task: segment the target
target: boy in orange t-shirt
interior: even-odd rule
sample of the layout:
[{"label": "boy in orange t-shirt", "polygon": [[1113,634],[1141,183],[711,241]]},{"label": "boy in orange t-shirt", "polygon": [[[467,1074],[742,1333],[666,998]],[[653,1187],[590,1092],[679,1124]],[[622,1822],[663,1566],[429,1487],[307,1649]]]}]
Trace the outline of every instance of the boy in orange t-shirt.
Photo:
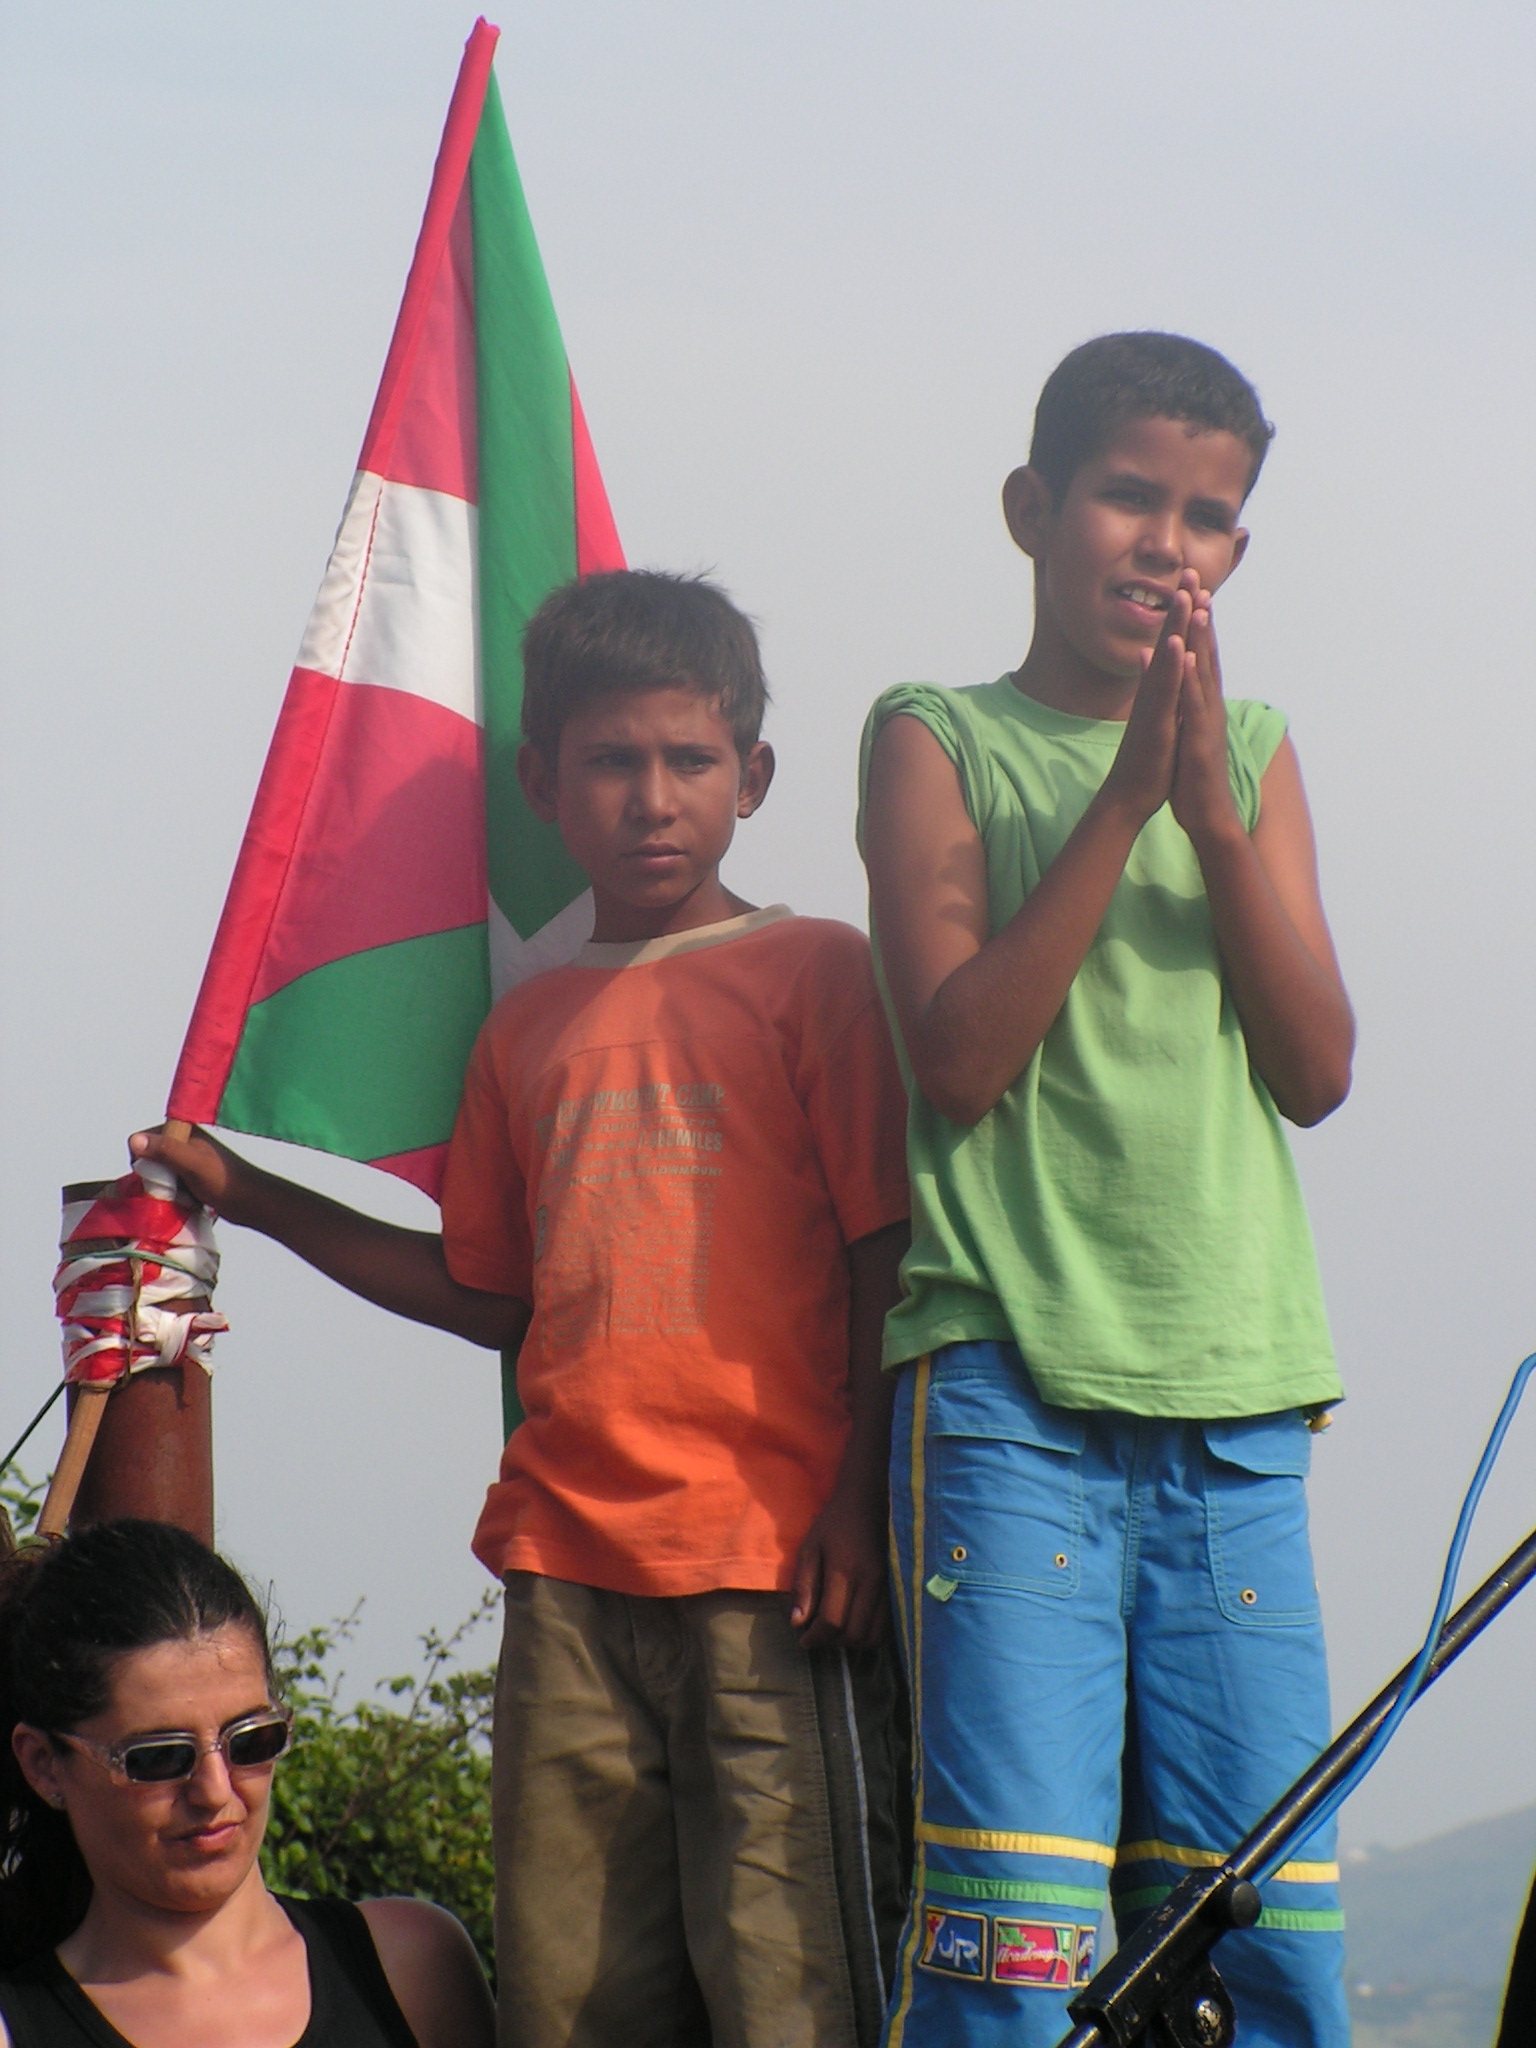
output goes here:
[{"label": "boy in orange t-shirt", "polygon": [[546,972],[502,998],[475,1044],[447,1165],[442,1236],[398,1231],[256,1171],[207,1139],[135,1138],[230,1219],[268,1231],[370,1299],[492,1345],[519,1344],[518,1392],[526,1417],[510,1438],[475,1535],[475,1552],[508,1587],[494,1739],[500,2037],[523,2048],[726,2040],[747,2047],[876,2042],[903,1903],[883,1554],[890,1395],[879,1368],[881,1330],[906,1238],[905,1105],[863,937],[846,926],[742,904],[718,877],[736,822],[758,809],[774,768],[759,731],[766,692],[751,624],[708,582],[618,571],[555,592],[529,625],[525,643],[523,789],[592,880],[595,934],[573,964]]}]

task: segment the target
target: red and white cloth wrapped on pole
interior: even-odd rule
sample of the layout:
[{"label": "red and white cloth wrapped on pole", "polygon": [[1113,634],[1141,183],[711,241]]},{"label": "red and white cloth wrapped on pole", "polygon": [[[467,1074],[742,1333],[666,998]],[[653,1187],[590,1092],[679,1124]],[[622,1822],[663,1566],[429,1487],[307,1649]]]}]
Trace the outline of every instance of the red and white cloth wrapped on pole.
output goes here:
[{"label": "red and white cloth wrapped on pole", "polygon": [[91,1188],[66,1188],[60,1244],[61,1261],[54,1279],[57,1313],[61,1321],[66,1382],[109,1387],[129,1373],[191,1361],[211,1373],[212,1339],[229,1327],[225,1317],[210,1307],[219,1267],[211,1214],[186,1193],[168,1169],[146,1160],[118,1180]]}]

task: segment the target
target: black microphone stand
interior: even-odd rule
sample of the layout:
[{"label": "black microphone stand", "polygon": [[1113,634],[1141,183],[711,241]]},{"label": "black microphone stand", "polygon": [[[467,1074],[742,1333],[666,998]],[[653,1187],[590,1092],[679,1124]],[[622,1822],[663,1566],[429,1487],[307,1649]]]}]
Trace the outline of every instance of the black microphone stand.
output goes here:
[{"label": "black microphone stand", "polygon": [[[1068,2008],[1076,2026],[1058,2048],[1229,2048],[1236,2036],[1232,2000],[1210,1959],[1210,1951],[1226,1932],[1253,1926],[1262,1908],[1254,1878],[1305,1832],[1310,1819],[1363,1753],[1396,1702],[1417,1659],[1413,1659],[1382,1690],[1217,1868],[1192,1873],[1155,1909]],[[1536,1534],[1534,1530],[1444,1624],[1420,1689],[1431,1684],[1536,1574]]]}]

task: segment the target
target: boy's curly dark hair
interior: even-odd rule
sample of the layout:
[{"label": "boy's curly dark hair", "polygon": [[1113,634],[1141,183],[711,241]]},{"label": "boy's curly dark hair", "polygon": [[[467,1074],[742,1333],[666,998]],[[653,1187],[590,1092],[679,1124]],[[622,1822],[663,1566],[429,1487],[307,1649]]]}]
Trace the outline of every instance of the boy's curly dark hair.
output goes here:
[{"label": "boy's curly dark hair", "polygon": [[125,1653],[235,1625],[248,1629],[272,1671],[265,1619],[253,1594],[235,1570],[193,1536],[174,1526],[137,1519],[93,1525],[49,1545],[30,1545],[0,1561],[0,1970],[14,1966],[58,1944],[79,1924],[91,1899],[91,1881],[66,1817],[29,1786],[11,1749],[11,1734],[19,1721],[53,1734],[69,1732],[110,1703],[114,1662]]},{"label": "boy's curly dark hair", "polygon": [[1256,391],[1227,359],[1206,345],[1182,336],[1152,330],[1098,336],[1070,352],[1045,381],[1037,405],[1028,462],[1043,478],[1059,506],[1077,469],[1102,451],[1118,428],[1136,419],[1166,417],[1205,431],[1228,431],[1246,443],[1252,457],[1247,490],[1255,483],[1276,429],[1264,416]]},{"label": "boy's curly dark hair", "polygon": [[605,694],[682,687],[714,700],[732,731],[738,753],[743,759],[759,737],[768,694],[753,624],[717,585],[701,576],[626,570],[595,574],[556,589],[530,618],[523,637],[524,683],[522,722],[524,737],[551,765],[557,759],[561,729],[572,714]]}]

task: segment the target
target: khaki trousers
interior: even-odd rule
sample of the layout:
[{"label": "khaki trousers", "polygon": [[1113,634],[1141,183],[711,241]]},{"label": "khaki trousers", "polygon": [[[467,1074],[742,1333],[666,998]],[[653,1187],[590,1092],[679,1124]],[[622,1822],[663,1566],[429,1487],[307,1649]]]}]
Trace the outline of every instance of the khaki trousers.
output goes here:
[{"label": "khaki trousers", "polygon": [[896,1809],[904,1765],[894,1661],[884,1653],[804,1652],[789,1624],[787,1595],[727,1591],[645,1599],[516,1571],[506,1577],[506,1623],[495,1710],[494,1827],[497,1867],[496,1925],[500,2048],[875,2048],[909,1867]]}]

